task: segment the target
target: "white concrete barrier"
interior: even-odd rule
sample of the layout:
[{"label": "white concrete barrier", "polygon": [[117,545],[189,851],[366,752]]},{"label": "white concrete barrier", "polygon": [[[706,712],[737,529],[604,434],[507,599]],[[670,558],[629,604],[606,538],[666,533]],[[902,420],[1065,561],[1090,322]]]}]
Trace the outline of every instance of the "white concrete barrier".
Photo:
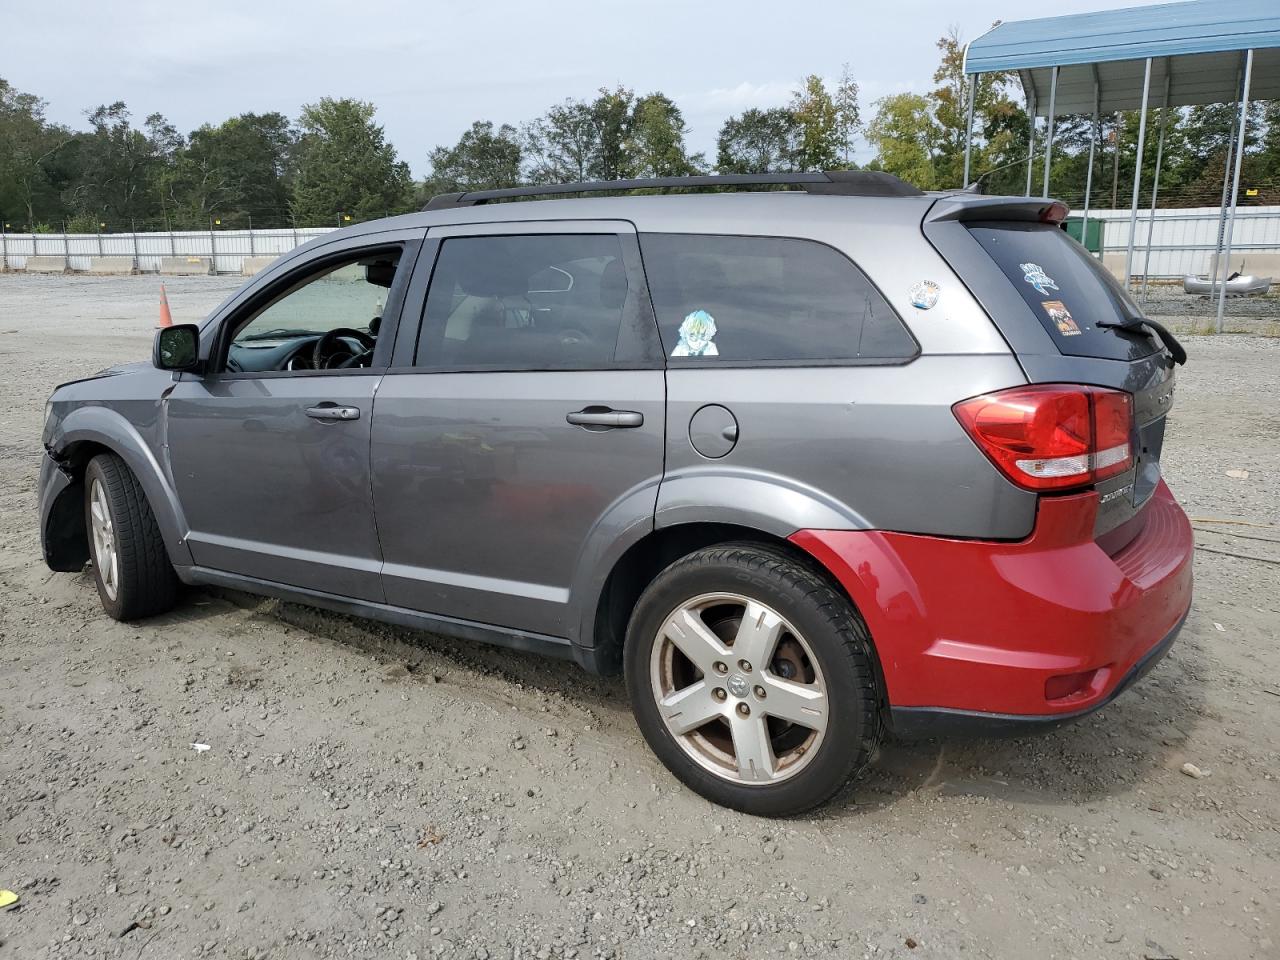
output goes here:
[{"label": "white concrete barrier", "polygon": [[60,256],[40,256],[27,256],[25,270],[29,273],[40,273],[61,274],[68,271],[68,265],[67,258]]},{"label": "white concrete barrier", "polygon": [[260,256],[246,257],[242,260],[241,273],[244,276],[253,276],[270,266],[278,257],[274,255],[270,256]]},{"label": "white concrete barrier", "polygon": [[133,257],[113,256],[95,257],[90,258],[87,273],[94,275],[128,275],[133,273]]},{"label": "white concrete barrier", "polygon": [[158,272],[163,275],[179,276],[196,275],[207,275],[212,273],[212,261],[210,257],[185,256],[171,257],[160,257]]},{"label": "white concrete barrier", "polygon": [[[1280,254],[1275,253],[1246,251],[1238,252],[1233,251],[1229,258],[1230,273],[1239,272],[1243,275],[1275,278],[1280,281]],[[1210,258],[1213,276],[1220,277],[1217,254]]]}]

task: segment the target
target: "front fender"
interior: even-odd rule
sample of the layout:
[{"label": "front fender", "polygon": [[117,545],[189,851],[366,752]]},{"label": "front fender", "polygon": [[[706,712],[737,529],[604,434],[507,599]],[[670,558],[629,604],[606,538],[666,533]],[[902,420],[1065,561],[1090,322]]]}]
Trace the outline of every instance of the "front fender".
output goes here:
[{"label": "front fender", "polygon": [[718,522],[753,528],[784,538],[804,529],[868,529],[869,523],[849,506],[817,489],[776,474],[755,470],[709,465],[674,472],[664,479],[659,490],[655,520],[656,528],[696,522]]},{"label": "front fender", "polygon": [[193,562],[186,540],[189,528],[176,493],[165,469],[157,459],[152,448],[134,425],[116,411],[104,406],[83,406],[71,410],[61,422],[49,445],[50,454],[57,460],[64,459],[77,443],[89,442],[104,446],[121,457],[139,481],[155,516],[171,561],[177,566],[190,566]]}]

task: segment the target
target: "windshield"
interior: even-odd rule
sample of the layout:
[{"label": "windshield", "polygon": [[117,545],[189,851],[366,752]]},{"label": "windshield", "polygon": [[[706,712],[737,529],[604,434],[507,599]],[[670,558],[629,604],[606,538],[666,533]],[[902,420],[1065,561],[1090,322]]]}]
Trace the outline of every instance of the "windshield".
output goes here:
[{"label": "windshield", "polygon": [[1131,361],[1153,354],[1161,348],[1160,340],[1141,329],[1129,332],[1096,325],[1098,321],[1122,322],[1142,315],[1141,310],[1105,267],[1078,243],[1053,224],[1017,222],[970,223],[970,233],[1003,271],[1064,355]]}]

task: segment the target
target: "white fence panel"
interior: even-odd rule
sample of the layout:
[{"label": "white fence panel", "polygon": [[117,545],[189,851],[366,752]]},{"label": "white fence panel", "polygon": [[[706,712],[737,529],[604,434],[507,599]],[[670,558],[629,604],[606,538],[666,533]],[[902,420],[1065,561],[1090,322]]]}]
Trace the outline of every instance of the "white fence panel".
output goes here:
[{"label": "white fence panel", "polygon": [[92,260],[98,258],[128,258],[141,272],[157,272],[164,257],[206,257],[211,259],[215,273],[239,274],[246,257],[278,256],[313,238],[324,235],[338,228],[285,229],[230,231],[180,231],[159,233],[93,234],[0,234],[0,255],[4,269],[25,270],[27,259],[32,256],[61,258],[71,271],[88,271]]},{"label": "white fence panel", "polygon": [[[1139,211],[1132,274],[1140,277],[1144,271],[1148,242],[1151,248],[1150,273],[1151,278],[1180,278],[1186,275],[1207,275],[1210,271],[1221,224],[1219,208],[1158,209],[1153,223],[1149,210]],[[1245,253],[1280,254],[1280,206],[1245,207],[1237,211],[1232,237],[1232,260],[1234,264]],[[1129,210],[1090,210],[1090,219],[1105,220],[1103,247],[1104,253],[1124,256],[1129,236]]]}]

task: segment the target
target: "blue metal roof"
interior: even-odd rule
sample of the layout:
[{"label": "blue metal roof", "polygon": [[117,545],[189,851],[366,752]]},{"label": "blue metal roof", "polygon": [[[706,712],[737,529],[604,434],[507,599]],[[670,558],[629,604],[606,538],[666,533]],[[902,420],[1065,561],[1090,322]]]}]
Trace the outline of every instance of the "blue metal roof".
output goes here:
[{"label": "blue metal roof", "polygon": [[1255,49],[1252,99],[1280,99],[1280,2],[1276,0],[1192,0],[1108,11],[1002,23],[974,41],[966,48],[965,73],[972,74],[1005,71],[1017,72],[1039,115],[1047,114],[1050,68],[1060,66],[1057,114],[1092,111],[1096,81],[1101,110],[1135,109],[1140,105],[1144,59],[1153,58],[1150,106],[1162,106],[1167,78],[1171,106],[1235,101],[1243,50]]},{"label": "blue metal roof", "polygon": [[1058,65],[1081,64],[1280,47],[1280,4],[1274,0],[1195,0],[1032,20],[1001,23],[969,45],[965,65],[966,73],[982,73]]}]

